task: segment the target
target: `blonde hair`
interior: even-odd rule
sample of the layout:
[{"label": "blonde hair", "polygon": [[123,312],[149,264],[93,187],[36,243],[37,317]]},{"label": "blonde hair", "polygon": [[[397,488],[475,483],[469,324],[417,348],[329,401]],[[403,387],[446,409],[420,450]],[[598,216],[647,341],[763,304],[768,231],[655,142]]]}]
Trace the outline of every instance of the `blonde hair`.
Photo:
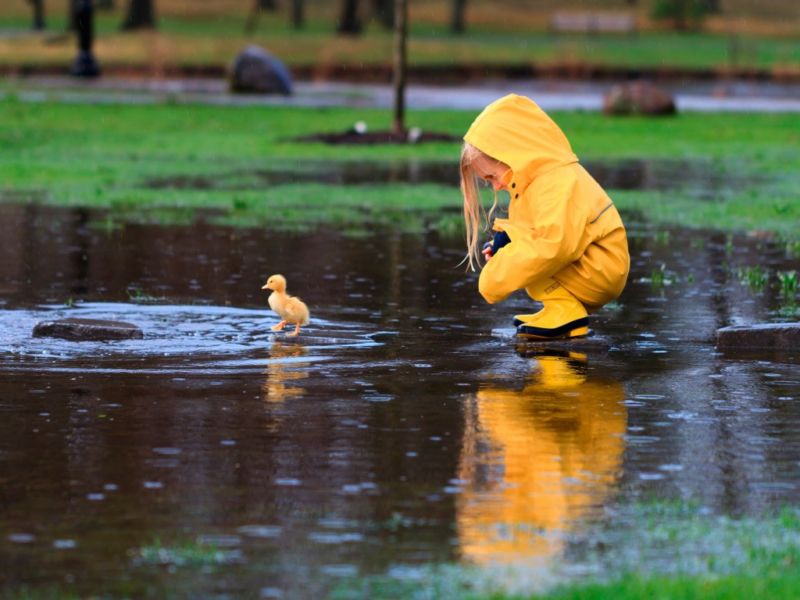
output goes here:
[{"label": "blonde hair", "polygon": [[[463,207],[467,253],[461,264],[466,262],[468,270],[475,271],[476,265],[480,265],[479,235],[481,230],[486,230],[497,206],[498,201],[496,190],[494,190],[494,201],[487,214],[480,200],[479,178],[473,167],[473,163],[481,157],[498,163],[502,162],[486,154],[471,144],[465,142],[462,148],[460,162],[461,181],[460,186],[463,198]],[[482,227],[482,221],[486,226]]]}]

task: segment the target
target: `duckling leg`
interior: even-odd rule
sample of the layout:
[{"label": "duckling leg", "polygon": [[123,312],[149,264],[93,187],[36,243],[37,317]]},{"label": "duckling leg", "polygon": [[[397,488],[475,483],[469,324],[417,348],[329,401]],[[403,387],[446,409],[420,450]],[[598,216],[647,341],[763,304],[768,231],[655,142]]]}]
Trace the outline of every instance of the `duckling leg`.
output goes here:
[{"label": "duckling leg", "polygon": [[287,320],[282,320],[282,321],[275,325],[271,327],[272,332],[273,331],[280,331],[285,327],[288,322]]},{"label": "duckling leg", "polygon": [[299,335],[300,331],[300,323],[297,323],[295,328],[294,332],[291,333],[286,336],[288,337],[295,337]]}]

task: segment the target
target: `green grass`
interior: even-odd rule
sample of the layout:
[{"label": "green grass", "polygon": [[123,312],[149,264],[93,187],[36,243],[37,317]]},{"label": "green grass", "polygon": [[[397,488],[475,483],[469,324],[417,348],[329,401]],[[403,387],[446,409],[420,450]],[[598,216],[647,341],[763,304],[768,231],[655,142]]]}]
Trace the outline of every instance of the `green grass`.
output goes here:
[{"label": "green grass", "polygon": [[343,583],[332,596],[338,600],[354,598],[455,598],[515,600],[671,599],[797,598],[800,594],[800,514],[796,509],[785,509],[776,514],[736,519],[709,514],[694,503],[656,502],[622,508],[613,525],[597,525],[581,535],[581,545],[585,550],[572,551],[570,561],[583,565],[584,576],[561,570],[561,560],[555,559],[548,566],[519,564],[511,566],[467,566],[452,564],[420,569],[415,577],[393,578],[386,576],[356,579]]},{"label": "green grass", "polygon": [[176,567],[196,568],[218,566],[234,563],[240,561],[240,556],[238,552],[222,550],[213,545],[191,541],[184,542],[172,545],[165,545],[159,540],[155,540],[152,544],[139,548],[134,559],[135,565],[159,566],[170,565]]},{"label": "green grass", "polygon": [[[591,64],[605,67],[704,70],[718,70],[732,67],[796,72],[800,64],[800,45],[793,36],[768,36],[754,32],[735,37],[715,32],[642,31],[635,35],[601,34],[552,34],[546,30],[547,14],[522,15],[524,26],[516,25],[509,19],[501,22],[474,23],[465,35],[452,35],[445,20],[433,21],[422,19],[410,21],[409,66],[442,65],[560,65]],[[245,14],[223,12],[213,16],[163,15],[159,18],[157,34],[119,31],[122,14],[99,13],[96,21],[97,39],[95,53],[102,66],[135,65],[147,69],[154,62],[172,66],[206,66],[225,67],[247,43],[258,43],[268,48],[291,67],[330,65],[391,65],[391,33],[373,23],[357,38],[335,35],[333,15],[311,16],[303,30],[297,31],[288,26],[287,19],[264,15],[253,34],[244,33]],[[46,40],[41,34],[0,39],[0,65],[69,65],[75,54],[74,39]],[[0,28],[24,31],[30,27],[30,18],[22,15],[0,16]],[[52,12],[48,24],[50,38],[66,29],[63,14]]]},{"label": "green grass", "polygon": [[[199,210],[204,218],[233,225],[304,229],[327,225],[350,230],[377,224],[416,232],[434,226],[448,232],[459,231],[460,194],[454,185],[324,185],[298,176],[297,183],[266,184],[257,177],[258,172],[306,169],[316,161],[361,163],[417,160],[452,161],[455,176],[459,146],[458,142],[397,146],[359,146],[339,147],[290,141],[292,137],[316,132],[344,130],[363,118],[373,130],[389,128],[390,114],[385,110],[333,108],[320,111],[289,107],[223,107],[184,105],[108,105],[18,102],[12,87],[0,102],[0,197],[6,201],[25,199],[63,206],[79,206],[111,209],[110,223],[128,221],[189,222]],[[594,113],[573,112],[554,115],[583,160],[647,159],[672,162],[678,187],[671,191],[609,190],[628,219],[730,230],[770,230],[786,238],[790,247],[797,238],[796,224],[800,216],[800,155],[795,151],[800,141],[800,115],[738,114],[685,114],[669,119],[610,118]],[[459,135],[464,132],[476,113],[457,111],[420,111],[409,114],[408,124]],[[205,188],[153,187],[152,181],[177,177],[201,177],[215,184]],[[681,187],[681,168],[692,169],[694,175]],[[716,183],[708,189],[703,185],[704,173]]]}]

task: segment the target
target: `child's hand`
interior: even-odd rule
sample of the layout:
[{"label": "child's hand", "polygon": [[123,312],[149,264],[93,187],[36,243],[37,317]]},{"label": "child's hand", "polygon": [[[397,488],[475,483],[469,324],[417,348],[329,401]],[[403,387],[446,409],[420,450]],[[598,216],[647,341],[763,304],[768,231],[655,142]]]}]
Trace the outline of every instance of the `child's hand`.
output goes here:
[{"label": "child's hand", "polygon": [[493,248],[493,242],[489,241],[484,244],[481,252],[484,258],[487,263],[492,257],[494,253]]},{"label": "child's hand", "polygon": [[503,231],[499,231],[495,233],[493,240],[484,244],[481,252],[487,262],[492,258],[494,254],[511,241],[507,233]]}]

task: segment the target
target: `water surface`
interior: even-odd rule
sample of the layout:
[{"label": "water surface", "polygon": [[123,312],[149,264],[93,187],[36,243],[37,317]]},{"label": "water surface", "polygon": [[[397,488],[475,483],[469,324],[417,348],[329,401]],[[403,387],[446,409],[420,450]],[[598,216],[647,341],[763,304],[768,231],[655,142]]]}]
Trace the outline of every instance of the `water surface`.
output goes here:
[{"label": "water surface", "polygon": [[[320,597],[348,578],[384,574],[412,580],[427,563],[516,564],[537,573],[574,564],[591,528],[624,526],[621,508],[645,501],[691,499],[712,515],[756,515],[800,500],[800,357],[796,355],[721,355],[713,348],[714,331],[724,325],[784,319],[788,309],[775,288],[774,272],[800,268],[800,261],[778,243],[704,231],[654,230],[631,221],[633,272],[620,300],[591,318],[596,341],[580,348],[545,348],[513,339],[510,317],[533,308],[522,294],[498,306],[487,306],[476,292],[476,278],[456,266],[463,254],[459,239],[383,232],[353,240],[330,230],[301,235],[203,225],[99,227],[103,214],[2,204],[0,272],[0,552],[2,589],[61,589],[83,594],[279,597]],[[145,339],[105,343],[34,339],[29,332],[38,320],[59,317],[114,318],[142,326]],[[312,322],[296,340],[272,333],[263,282],[273,272],[287,275],[290,290],[311,306]],[[741,283],[737,272],[759,264],[774,276],[762,291]],[[193,563],[188,547],[201,549],[200,567]]]}]

